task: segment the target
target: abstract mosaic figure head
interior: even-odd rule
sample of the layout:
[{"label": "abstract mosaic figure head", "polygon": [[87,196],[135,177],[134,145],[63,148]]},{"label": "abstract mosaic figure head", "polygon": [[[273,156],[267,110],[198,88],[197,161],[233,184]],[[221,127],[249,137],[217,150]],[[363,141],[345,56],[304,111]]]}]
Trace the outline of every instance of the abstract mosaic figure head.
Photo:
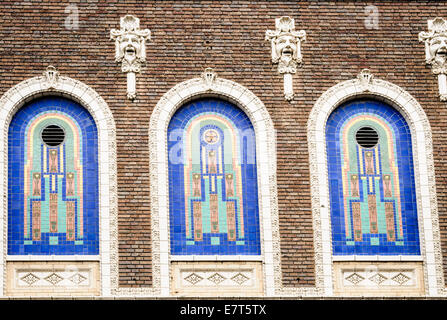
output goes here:
[{"label": "abstract mosaic figure head", "polygon": [[356,101],[349,102],[338,108],[329,116],[326,127],[326,136],[331,205],[333,255],[362,255],[419,254],[419,238],[416,199],[415,201],[414,179],[411,140],[411,134],[405,119],[395,110],[386,104],[373,101]]},{"label": "abstract mosaic figure head", "polygon": [[204,99],[187,104],[175,113],[168,128],[168,150],[169,158],[171,254],[198,254],[202,255],[213,254],[241,254],[256,255],[260,253],[259,236],[259,224],[254,130],[248,117],[231,103],[213,99]]},{"label": "abstract mosaic figure head", "polygon": [[11,203],[8,214],[9,231],[8,254],[62,254],[66,255],[77,254],[98,254],[99,244],[98,239],[98,175],[96,126],[90,114],[80,105],[63,98],[41,98],[21,108],[12,119],[9,131],[9,181],[9,196]]}]

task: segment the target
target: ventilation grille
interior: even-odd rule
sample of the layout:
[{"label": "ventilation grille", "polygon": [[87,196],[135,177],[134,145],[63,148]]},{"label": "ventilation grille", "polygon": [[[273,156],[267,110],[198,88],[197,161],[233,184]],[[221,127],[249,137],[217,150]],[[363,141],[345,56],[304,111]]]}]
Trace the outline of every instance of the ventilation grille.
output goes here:
[{"label": "ventilation grille", "polygon": [[369,127],[362,127],[357,131],[356,136],[356,140],[359,145],[364,148],[371,148],[377,145],[379,139],[378,134],[373,128]]},{"label": "ventilation grille", "polygon": [[41,136],[44,143],[49,146],[53,147],[58,146],[63,142],[65,137],[65,133],[63,129],[60,127],[56,125],[49,125],[43,129]]}]

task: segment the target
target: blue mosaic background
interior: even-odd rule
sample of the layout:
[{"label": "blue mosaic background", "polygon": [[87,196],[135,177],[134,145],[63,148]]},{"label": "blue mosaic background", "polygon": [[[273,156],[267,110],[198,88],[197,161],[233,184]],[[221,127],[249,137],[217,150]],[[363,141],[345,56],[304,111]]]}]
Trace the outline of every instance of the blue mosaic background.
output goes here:
[{"label": "blue mosaic background", "polygon": [[[98,153],[97,130],[94,120],[86,109],[77,103],[61,97],[45,97],[32,101],[21,108],[14,116],[9,127],[8,148],[8,255],[75,255],[94,255],[99,254],[99,232],[98,179]],[[84,229],[83,244],[75,244],[75,241],[66,241],[66,233],[42,233],[40,241],[34,240],[32,244],[24,244],[24,151],[24,143],[26,126],[38,114],[45,111],[62,112],[72,117],[82,130],[82,147],[84,152],[82,154],[84,182],[83,186],[84,208]],[[50,237],[58,236],[58,245],[50,244]]]},{"label": "blue mosaic background", "polygon": [[[254,129],[247,115],[234,105],[225,101],[214,99],[202,99],[187,104],[180,108],[173,116],[168,128],[169,181],[170,225],[170,235],[171,255],[230,255],[234,254],[245,255],[261,255],[260,241],[256,163],[255,147],[254,143],[249,145],[242,135],[242,131],[246,137],[248,131],[254,138]],[[242,155],[243,160],[241,164],[244,223],[244,245],[239,245],[234,241],[228,241],[226,233],[203,233],[203,240],[192,245],[187,244],[185,229],[185,206],[184,167],[183,163],[175,163],[172,158],[174,152],[176,157],[182,155],[183,146],[182,135],[177,133],[184,131],[185,127],[190,119],[202,113],[212,113],[229,118],[236,126],[241,137]],[[212,238],[219,237],[219,245],[211,244]]]},{"label": "blue mosaic background", "polygon": [[[328,169],[332,228],[332,246],[334,255],[416,255],[420,254],[414,175],[412,147],[410,129],[402,115],[392,107],[382,102],[365,100],[348,102],[334,110],[327,120],[326,133]],[[397,245],[393,242],[387,242],[386,234],[372,235],[379,238],[379,245],[370,245],[371,234],[363,234],[363,241],[355,242],[355,245],[346,245],[343,190],[340,147],[341,140],[340,135],[340,129],[347,120],[360,114],[368,114],[381,116],[389,123],[394,132],[397,157],[396,161],[398,165],[403,223],[404,245]]]}]

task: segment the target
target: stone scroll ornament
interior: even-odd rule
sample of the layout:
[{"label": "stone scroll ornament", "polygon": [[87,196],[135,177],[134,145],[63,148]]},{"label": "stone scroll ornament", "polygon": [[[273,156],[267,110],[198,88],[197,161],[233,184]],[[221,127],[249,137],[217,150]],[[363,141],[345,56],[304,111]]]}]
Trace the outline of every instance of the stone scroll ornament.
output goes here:
[{"label": "stone scroll ornament", "polygon": [[425,60],[427,65],[430,65],[433,73],[438,76],[439,95],[441,101],[447,101],[447,80],[446,76],[447,72],[447,21],[442,18],[438,17],[434,19],[428,20],[428,32],[423,31],[419,33],[419,41],[425,41]]},{"label": "stone scroll ornament", "polygon": [[287,16],[284,16],[276,19],[276,30],[266,30],[266,40],[271,42],[272,63],[278,64],[278,72],[284,75],[284,93],[286,101],[291,101],[293,98],[293,82],[292,75],[296,73],[297,69],[302,64],[301,43],[306,40],[306,33],[304,30],[296,31],[294,19]]},{"label": "stone scroll ornament", "polygon": [[140,30],[140,20],[134,16],[128,15],[120,18],[120,30],[114,29],[110,30],[111,40],[115,40],[115,60],[117,63],[121,63],[121,71],[127,74],[127,95],[129,99],[134,100],[136,97],[136,78],[135,74],[140,72],[142,66],[146,61],[146,41],[151,41],[151,33],[149,29]]}]

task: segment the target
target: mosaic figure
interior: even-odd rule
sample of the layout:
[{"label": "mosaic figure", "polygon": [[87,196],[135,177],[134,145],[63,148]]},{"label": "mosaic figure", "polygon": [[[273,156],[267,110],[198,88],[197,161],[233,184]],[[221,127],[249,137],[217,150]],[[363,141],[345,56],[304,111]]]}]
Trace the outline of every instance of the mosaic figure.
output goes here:
[{"label": "mosaic figure", "polygon": [[335,255],[350,254],[419,254],[419,241],[417,223],[417,214],[414,191],[414,181],[410,131],[404,119],[397,111],[382,103],[367,101],[349,103],[335,110],[328,120],[327,127],[327,145],[331,199],[331,213],[333,224],[333,249]]},{"label": "mosaic figure", "polygon": [[[16,168],[10,172],[10,198],[21,203],[20,208],[11,205],[10,212],[9,254],[97,254],[97,216],[97,183],[96,128],[92,118],[83,107],[64,99],[48,98],[34,102],[18,111],[10,126],[10,168]],[[21,231],[16,228],[21,224]],[[17,189],[21,192],[11,192]],[[88,194],[85,189],[91,190]]]},{"label": "mosaic figure", "polygon": [[[253,128],[247,116],[231,104],[213,100],[203,100],[184,107],[175,114],[168,129],[170,145],[171,223],[172,254],[259,254],[259,238],[255,151]],[[174,150],[181,150],[180,163],[175,165],[174,157],[180,155]],[[180,184],[183,188],[181,192]]]}]

